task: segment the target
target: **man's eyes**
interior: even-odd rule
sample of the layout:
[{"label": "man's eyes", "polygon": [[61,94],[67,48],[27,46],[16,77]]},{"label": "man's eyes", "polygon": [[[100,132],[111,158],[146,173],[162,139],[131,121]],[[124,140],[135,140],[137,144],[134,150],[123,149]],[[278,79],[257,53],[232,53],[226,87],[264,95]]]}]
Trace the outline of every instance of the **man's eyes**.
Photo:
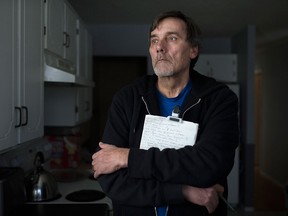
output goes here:
[{"label": "man's eyes", "polygon": [[[177,37],[175,36],[170,36],[165,39],[168,41],[176,41],[177,39]],[[159,39],[155,38],[154,39],[150,39],[150,43],[153,44],[157,44],[159,41]]]},{"label": "man's eyes", "polygon": [[158,39],[154,39],[156,38],[150,40],[151,45],[152,44],[157,44],[158,43]]},{"label": "man's eyes", "polygon": [[168,40],[172,41],[176,41],[177,39],[177,37],[175,36],[172,36],[168,37]]}]

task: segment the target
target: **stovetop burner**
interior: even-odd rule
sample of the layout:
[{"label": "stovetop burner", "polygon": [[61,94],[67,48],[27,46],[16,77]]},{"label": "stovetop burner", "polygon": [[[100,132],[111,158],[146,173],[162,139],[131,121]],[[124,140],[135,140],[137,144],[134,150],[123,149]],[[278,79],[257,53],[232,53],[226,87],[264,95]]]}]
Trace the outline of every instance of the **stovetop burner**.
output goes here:
[{"label": "stovetop burner", "polygon": [[70,201],[79,202],[90,202],[99,200],[104,198],[105,196],[106,195],[102,192],[101,191],[88,189],[89,190],[79,190],[71,193],[66,196],[66,199]]}]

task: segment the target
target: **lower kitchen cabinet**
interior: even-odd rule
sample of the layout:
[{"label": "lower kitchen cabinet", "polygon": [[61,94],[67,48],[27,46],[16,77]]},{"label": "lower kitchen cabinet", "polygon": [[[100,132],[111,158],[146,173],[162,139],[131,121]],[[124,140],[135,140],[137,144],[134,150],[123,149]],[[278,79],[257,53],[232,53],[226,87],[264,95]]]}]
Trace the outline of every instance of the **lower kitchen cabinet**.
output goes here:
[{"label": "lower kitchen cabinet", "polygon": [[43,86],[43,17],[43,1],[35,0],[0,0],[0,25],[3,30],[1,33],[0,48],[1,46],[0,61],[1,70],[0,75],[0,98],[2,102],[0,109],[0,151],[7,149],[16,145],[42,136],[43,134]]},{"label": "lower kitchen cabinet", "polygon": [[45,85],[44,98],[45,107],[44,118],[44,126],[71,127],[76,126],[89,120],[92,116],[92,87],[87,87],[68,85],[59,85],[61,86],[53,85]]}]

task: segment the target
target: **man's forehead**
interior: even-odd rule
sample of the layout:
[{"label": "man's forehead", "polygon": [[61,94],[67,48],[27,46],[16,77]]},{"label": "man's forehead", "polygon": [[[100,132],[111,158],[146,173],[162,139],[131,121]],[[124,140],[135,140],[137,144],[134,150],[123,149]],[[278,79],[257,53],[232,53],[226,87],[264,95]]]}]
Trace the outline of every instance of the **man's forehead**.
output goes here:
[{"label": "man's forehead", "polygon": [[170,17],[168,18],[166,18],[160,21],[156,28],[151,32],[151,36],[156,34],[156,35],[160,33],[170,33],[168,34],[176,33],[180,34],[182,33],[186,34],[186,25],[184,21],[178,18]]}]

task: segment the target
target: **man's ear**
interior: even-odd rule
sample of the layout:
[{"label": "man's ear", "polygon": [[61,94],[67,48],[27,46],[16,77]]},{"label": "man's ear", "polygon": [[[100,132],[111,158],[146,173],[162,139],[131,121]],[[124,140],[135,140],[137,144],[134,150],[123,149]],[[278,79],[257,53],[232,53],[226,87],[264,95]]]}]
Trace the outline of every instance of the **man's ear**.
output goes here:
[{"label": "man's ear", "polygon": [[198,56],[199,50],[198,46],[192,46],[190,49],[190,59],[194,59]]}]

